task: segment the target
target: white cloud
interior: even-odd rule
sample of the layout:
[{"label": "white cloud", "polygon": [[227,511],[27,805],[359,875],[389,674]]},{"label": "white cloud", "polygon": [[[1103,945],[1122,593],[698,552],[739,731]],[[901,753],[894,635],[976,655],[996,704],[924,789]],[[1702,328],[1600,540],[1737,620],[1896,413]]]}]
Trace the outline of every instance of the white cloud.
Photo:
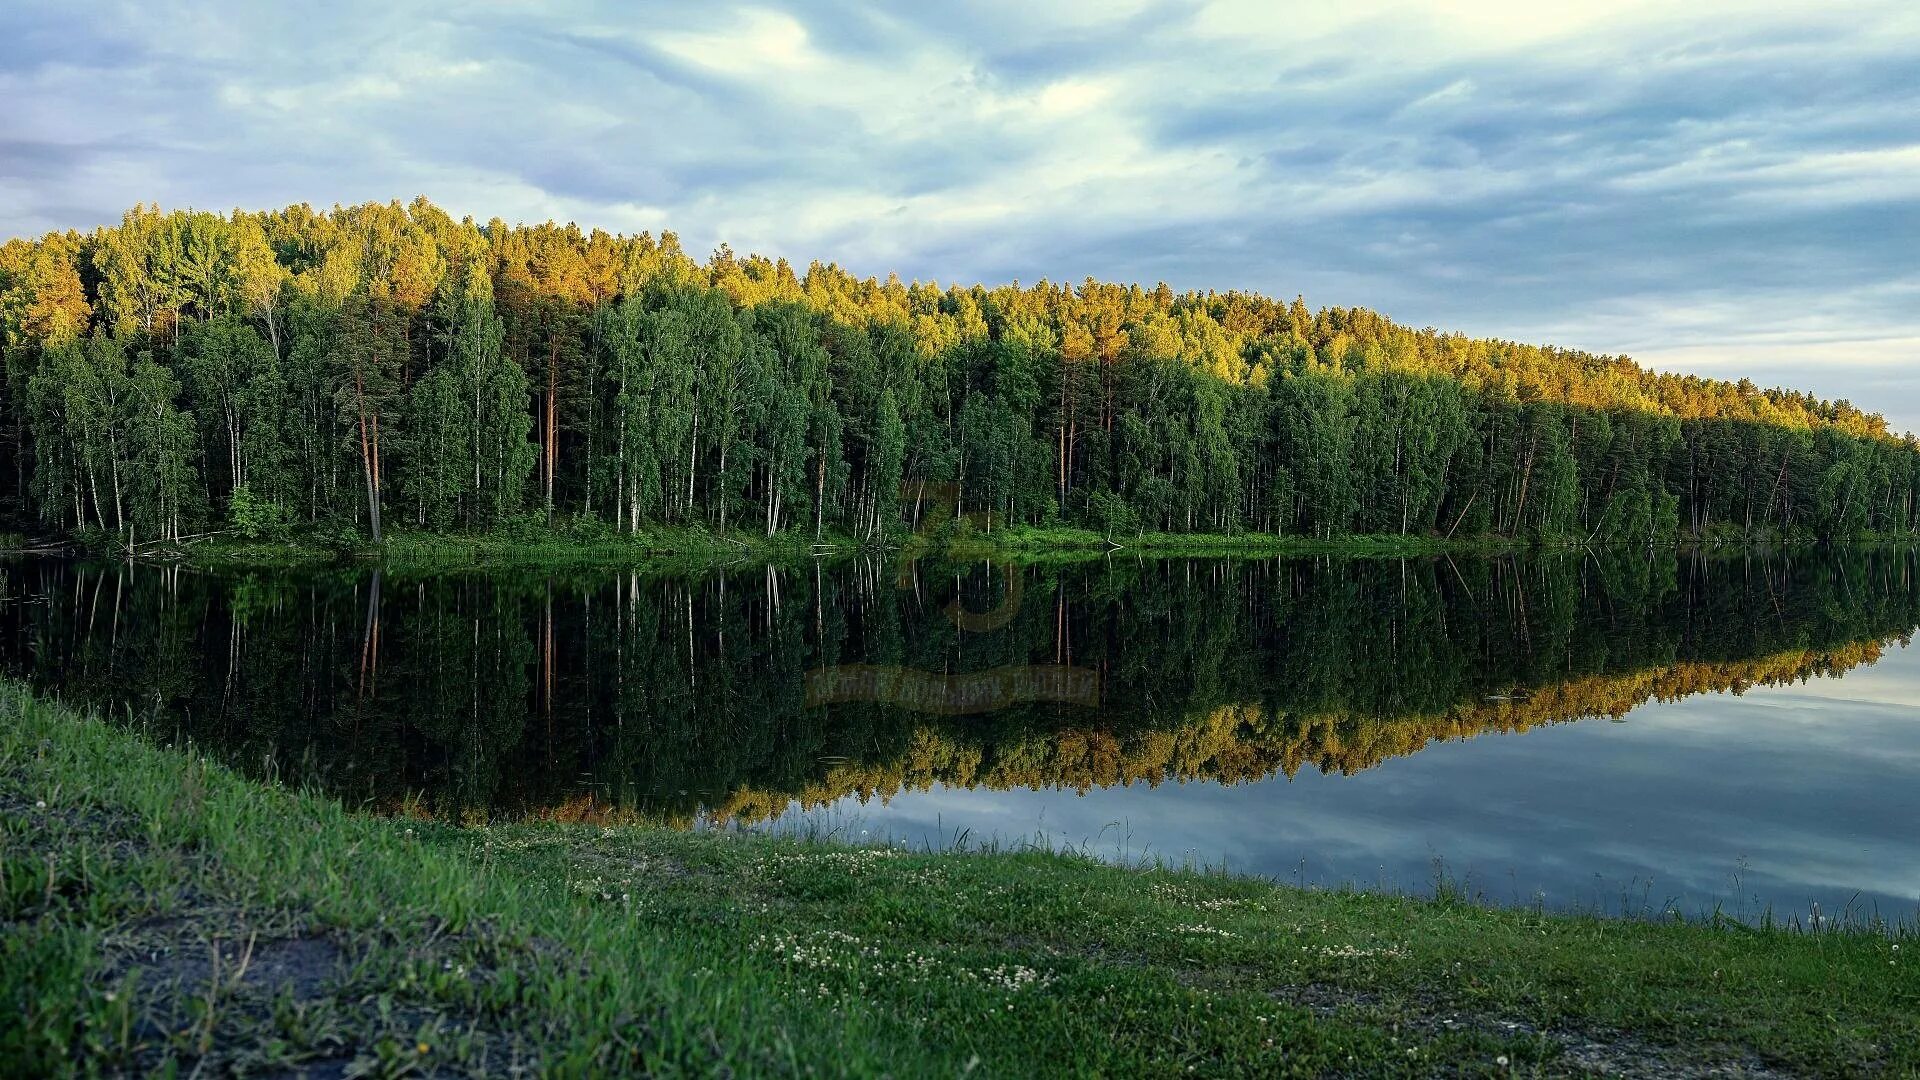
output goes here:
[{"label": "white cloud", "polygon": [[[717,244],[942,280],[1097,276],[1306,294],[1311,302],[1372,305],[1408,322],[1565,343],[1726,374],[1747,358],[1819,387],[1836,369],[1897,381],[1920,325],[1911,275],[1920,228],[1920,5],[1894,0],[1827,5],[1375,1],[1294,5],[1222,0],[1187,9],[1143,2],[1042,5],[1003,0],[937,11],[762,5],[640,10],[608,4],[456,6],[429,18],[385,2],[353,1],[323,20],[296,10],[227,3],[127,5],[109,19],[7,9],[0,28],[0,231],[109,222],[138,199],[213,207],[430,196],[457,213],[679,232],[694,251]],[[1920,426],[1920,379],[1876,385],[1877,405]]]},{"label": "white cloud", "polygon": [[1088,112],[1107,102],[1113,95],[1114,87],[1107,80],[1066,79],[1047,85],[1037,96],[1036,104],[1040,111],[1048,117],[1066,117]]},{"label": "white cloud", "polygon": [[826,67],[826,60],[810,46],[806,28],[791,14],[765,9],[750,9],[736,13],[725,28],[694,32],[671,32],[654,35],[654,43],[665,51],[702,66],[736,75],[761,78],[819,71]]}]

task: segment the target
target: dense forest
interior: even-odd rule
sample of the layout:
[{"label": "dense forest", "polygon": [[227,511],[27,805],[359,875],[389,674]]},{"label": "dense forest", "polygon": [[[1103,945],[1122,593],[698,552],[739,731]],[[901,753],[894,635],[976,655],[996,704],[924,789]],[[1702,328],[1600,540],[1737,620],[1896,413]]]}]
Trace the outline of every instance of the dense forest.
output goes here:
[{"label": "dense forest", "polygon": [[[569,576],[432,575],[414,578],[351,572],[229,576],[162,567],[39,560],[0,565],[0,594],[34,601],[0,605],[0,670],[233,763],[389,809],[471,816],[637,817],[682,825],[701,813],[752,821],[850,795],[881,797],[934,785],[1077,788],[1204,779],[1232,784],[1307,769],[1353,774],[1443,740],[1627,713],[1646,702],[1845,673],[1920,626],[1920,558],[1912,550],[1874,547],[1827,553],[1712,558],[1611,550],[1522,557],[1388,560],[1113,560],[1024,570],[1024,601],[1000,633],[968,633],[943,610],[956,591],[977,611],[994,607],[1006,582],[986,570],[898,589],[888,558],[686,577],[601,572]],[[887,700],[813,705],[807,689],[815,671],[849,663],[886,664],[917,673],[976,672],[1017,665],[1089,672],[1100,684],[1099,706],[1038,701],[959,716],[908,711]]]},{"label": "dense forest", "polygon": [[806,269],[721,249],[701,264],[673,237],[455,220],[424,201],[227,215],[137,207],[117,226],[0,246],[0,337],[5,365],[0,442],[0,514],[22,531],[89,534],[131,544],[220,529],[352,543],[388,532],[564,527],[584,537],[678,525],[725,532],[803,530],[871,538],[919,523],[924,483],[958,484],[966,511],[1010,523],[1079,525],[1106,531],[1250,531],[1329,538],[1354,533],[1643,543],[1681,538],[1834,538],[1917,531],[1920,448],[1853,406],[1785,390],[1646,371],[1627,359],[1400,326],[1367,309],[1308,307],[1241,292],[1188,293],[1101,283],[950,287],[857,278],[828,263]]}]

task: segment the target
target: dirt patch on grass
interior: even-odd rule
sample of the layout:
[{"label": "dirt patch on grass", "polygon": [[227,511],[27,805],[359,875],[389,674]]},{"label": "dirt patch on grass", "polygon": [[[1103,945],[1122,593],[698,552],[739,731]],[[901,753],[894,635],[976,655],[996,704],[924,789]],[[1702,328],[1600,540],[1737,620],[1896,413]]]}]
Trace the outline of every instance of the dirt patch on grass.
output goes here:
[{"label": "dirt patch on grass", "polygon": [[505,949],[483,929],[454,933],[435,923],[353,932],[325,927],[287,912],[258,913],[210,905],[110,930],[96,987],[103,996],[126,994],[127,1024],[118,1057],[137,1075],[172,1061],[212,1074],[333,1077],[367,1075],[511,1075],[525,1064],[527,1051],[472,1002],[498,972],[490,962],[504,960]]},{"label": "dirt patch on grass", "polygon": [[[1327,1020],[1337,1019],[1402,1033],[1405,1038],[1432,1041],[1480,1038],[1495,1044],[1530,1044],[1548,1057],[1542,1068],[1546,1075],[1618,1077],[1633,1080],[1783,1080],[1800,1074],[1769,1063],[1743,1047],[1720,1045],[1689,1047],[1665,1045],[1628,1032],[1561,1024],[1547,1026],[1467,1010],[1437,994],[1388,992],[1317,982],[1273,985],[1271,972],[1252,967],[1213,965],[1201,968],[1166,970],[1185,985],[1212,992],[1253,990]],[[1150,965],[1148,960],[1097,949],[1097,962]]]},{"label": "dirt patch on grass", "polygon": [[0,819],[12,819],[25,825],[29,842],[34,834],[44,834],[50,830],[83,831],[101,840],[118,840],[129,841],[138,839],[137,821],[132,815],[110,812],[94,808],[78,808],[60,805],[50,805],[43,799],[31,799],[20,791],[20,780],[14,775],[0,776]]},{"label": "dirt patch on grass", "polygon": [[340,941],[322,931],[293,927],[249,928],[242,915],[216,910],[146,921],[113,936],[102,976],[111,984],[133,977],[142,987],[172,987],[177,994],[198,995],[220,989],[305,1000],[323,996],[345,971],[347,954]]},{"label": "dirt patch on grass", "polygon": [[32,889],[17,890],[5,930],[57,940],[87,933],[92,960],[81,992],[73,997],[72,1051],[104,1075],[149,1075],[175,1066],[180,1074],[339,1077],[369,1075],[511,1075],[526,1071],[531,1056],[497,1015],[479,1007],[489,983],[531,947],[510,943],[493,927],[473,924],[455,931],[437,918],[393,916],[377,928],[358,930],[328,925],[298,902],[275,908],[232,903],[228,871],[215,854],[195,844],[160,844],[141,817],[112,808],[61,805],[57,797],[34,798],[25,777],[0,773],[0,829],[12,867],[31,871]]},{"label": "dirt patch on grass", "polygon": [[1636,1080],[1732,1080],[1783,1080],[1798,1074],[1782,1070],[1741,1049],[1721,1047],[1697,1051],[1661,1045],[1628,1033],[1557,1025],[1549,1027],[1451,1009],[1433,997],[1391,998],[1379,993],[1323,984],[1276,986],[1267,991],[1274,999],[1329,1019],[1343,1016],[1433,1039],[1473,1035],[1487,1036],[1504,1041],[1532,1040],[1551,1048],[1555,1054],[1545,1067],[1554,1075],[1595,1075]]}]

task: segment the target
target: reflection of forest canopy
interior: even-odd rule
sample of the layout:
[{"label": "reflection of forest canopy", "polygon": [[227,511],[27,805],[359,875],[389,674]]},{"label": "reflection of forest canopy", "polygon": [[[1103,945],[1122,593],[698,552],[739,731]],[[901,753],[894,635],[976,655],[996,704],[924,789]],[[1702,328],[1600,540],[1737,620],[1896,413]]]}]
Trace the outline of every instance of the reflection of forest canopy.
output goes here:
[{"label": "reflection of forest canopy", "polygon": [[[171,733],[180,730],[244,768],[263,767],[389,808],[412,796],[433,812],[617,816],[684,821],[700,810],[747,820],[852,794],[878,797],[935,784],[1074,788],[1197,779],[1237,782],[1307,768],[1353,773],[1442,740],[1588,717],[1619,717],[1643,702],[1837,673],[1867,662],[1920,621],[1913,553],[1870,551],[1730,559],[1655,557],[1381,561],[1151,562],[1030,570],[1013,623],[991,634],[959,634],[941,610],[958,589],[976,610],[993,606],[1001,575],[922,566],[906,589],[875,563],[674,580],[639,577],[377,579],[352,575],[230,579],[139,567],[103,570],[49,562],[7,566],[3,655],[8,668]],[[930,718],[867,702],[807,708],[806,672],[837,663],[895,664],[947,674],[1014,664],[1071,664],[1100,674],[1101,709],[1033,703],[977,716]]]},{"label": "reflection of forest canopy", "polygon": [[722,249],[700,264],[674,238],[460,221],[421,201],[230,215],[134,208],[117,227],[0,244],[0,518],[19,525],[157,539],[204,527],[380,538],[381,520],[428,532],[574,520],[583,536],[663,525],[877,534],[917,514],[899,495],[913,481],[958,483],[968,507],[1030,524],[1060,521],[1107,529],[1497,535],[1641,544],[1677,535],[1840,537],[1920,528],[1920,449],[1853,405],[1740,383],[1648,371],[1623,358],[1401,327],[1369,309],[1319,309],[1247,293],[1186,293],[1102,283],[961,288],[856,278],[829,264],[805,270]]},{"label": "reflection of forest canopy", "polygon": [[[796,791],[741,788],[709,806],[715,817],[747,821],[772,819],[794,803],[813,808],[850,795],[877,799],[939,785],[996,789],[1057,787],[1085,791],[1101,787],[1191,780],[1240,783],[1311,768],[1351,775],[1395,757],[1416,753],[1432,741],[1525,731],[1539,725],[1601,716],[1620,717],[1649,700],[1667,701],[1692,694],[1794,682],[1838,673],[1879,658],[1879,643],[1860,643],[1827,651],[1799,650],[1749,661],[1682,663],[1616,676],[1589,676],[1541,689],[1512,700],[1469,703],[1433,716],[1357,717],[1349,714],[1269,716],[1259,705],[1225,705],[1163,729],[1124,733],[1104,728],[1073,728],[986,746],[966,732],[918,724],[903,754],[893,760],[832,765],[818,781]],[[544,812],[562,820],[622,816],[616,808],[592,799],[575,798]]]}]

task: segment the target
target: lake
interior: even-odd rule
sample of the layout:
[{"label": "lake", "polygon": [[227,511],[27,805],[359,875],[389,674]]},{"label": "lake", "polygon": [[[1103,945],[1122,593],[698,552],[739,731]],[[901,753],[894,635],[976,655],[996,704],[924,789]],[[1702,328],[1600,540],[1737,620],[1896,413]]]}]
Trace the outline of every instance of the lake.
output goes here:
[{"label": "lake", "polygon": [[353,570],[235,573],[34,559],[0,564],[0,667],[52,693],[97,707],[165,742],[186,739],[248,774],[318,787],[355,806],[477,823],[504,818],[783,830],[930,846],[1042,843],[1120,860],[1164,859],[1305,883],[1429,891],[1440,878],[1486,901],[1622,913],[1871,914],[1911,919],[1920,902],[1920,658],[1906,643],[1920,620],[1916,553],[1888,548],[1712,555],[1577,553],[1493,558],[1200,560],[1131,558],[1020,567],[847,560],[788,569],[734,568],[681,577],[598,570],[421,576]]}]

